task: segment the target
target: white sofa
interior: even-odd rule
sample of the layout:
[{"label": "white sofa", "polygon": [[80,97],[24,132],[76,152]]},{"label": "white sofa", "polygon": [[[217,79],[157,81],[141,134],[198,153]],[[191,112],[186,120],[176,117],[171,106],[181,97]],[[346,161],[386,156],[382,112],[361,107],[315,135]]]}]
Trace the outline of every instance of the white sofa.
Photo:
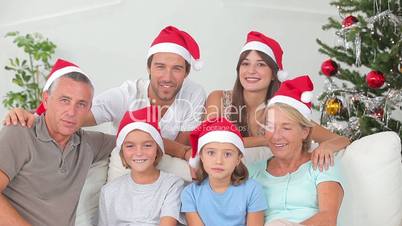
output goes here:
[{"label": "white sofa", "polygon": [[[344,182],[344,189],[345,193],[338,219],[338,225],[345,226],[378,226],[382,225],[391,226],[402,226],[402,174],[401,149],[401,141],[395,132],[383,132],[359,139],[347,147],[345,151],[338,152],[337,161],[341,166]],[[91,168],[81,196],[77,212],[76,226],[88,226],[95,225],[97,221],[97,208],[100,188],[106,181],[108,166],[108,162],[104,161],[96,164]],[[251,162],[262,158],[266,158],[270,155],[269,149],[261,148],[257,148],[247,150],[246,162]],[[111,161],[120,161],[115,159]],[[113,174],[117,172],[109,172]]]}]

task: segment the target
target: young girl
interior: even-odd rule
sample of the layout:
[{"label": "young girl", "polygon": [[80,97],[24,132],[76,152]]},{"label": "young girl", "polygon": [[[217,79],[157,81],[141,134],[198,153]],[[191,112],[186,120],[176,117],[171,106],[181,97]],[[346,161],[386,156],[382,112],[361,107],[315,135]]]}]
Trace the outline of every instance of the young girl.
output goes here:
[{"label": "young girl", "polygon": [[116,179],[102,188],[99,205],[99,225],[119,225],[176,226],[177,222],[184,223],[183,219],[180,215],[180,194],[184,186],[184,181],[177,176],[158,170],[156,166],[164,153],[164,148],[158,125],[158,110],[156,106],[151,106],[132,112],[126,112],[119,126],[116,142],[116,146],[120,149],[120,155],[124,166],[131,169],[131,173]]},{"label": "young girl", "polygon": [[260,185],[253,180],[248,179],[248,172],[241,160],[244,150],[244,145],[240,133],[234,125],[224,118],[215,118],[204,122],[190,134],[190,141],[193,149],[193,154],[190,160],[190,165],[195,168],[199,166],[201,170],[198,176],[198,182],[188,185],[183,191],[181,196],[182,206],[181,211],[185,213],[187,221],[190,226],[208,225],[241,226],[239,225],[255,226],[264,225],[264,211],[267,207],[266,201]]}]

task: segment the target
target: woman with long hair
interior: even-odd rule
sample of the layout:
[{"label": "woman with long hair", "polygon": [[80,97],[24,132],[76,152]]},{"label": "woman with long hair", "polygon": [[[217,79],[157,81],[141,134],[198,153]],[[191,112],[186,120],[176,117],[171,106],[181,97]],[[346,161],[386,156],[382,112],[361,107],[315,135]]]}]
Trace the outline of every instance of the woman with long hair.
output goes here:
[{"label": "woman with long hair", "polygon": [[[246,44],[243,47],[236,67],[237,75],[236,81],[233,90],[217,90],[212,92],[208,97],[206,103],[206,119],[217,117],[225,117],[237,126],[244,138],[245,147],[250,147],[267,146],[267,142],[264,136],[264,130],[261,125],[266,121],[266,117],[264,109],[267,102],[279,88],[281,81],[286,78],[286,74],[283,70],[282,61],[282,56],[283,52],[279,43],[259,32],[252,31],[248,33]],[[319,166],[320,170],[327,169],[329,165],[333,165],[334,153],[340,150],[349,144],[349,139],[333,133],[314,122],[311,138],[320,145],[313,151],[312,158],[314,167]]]}]

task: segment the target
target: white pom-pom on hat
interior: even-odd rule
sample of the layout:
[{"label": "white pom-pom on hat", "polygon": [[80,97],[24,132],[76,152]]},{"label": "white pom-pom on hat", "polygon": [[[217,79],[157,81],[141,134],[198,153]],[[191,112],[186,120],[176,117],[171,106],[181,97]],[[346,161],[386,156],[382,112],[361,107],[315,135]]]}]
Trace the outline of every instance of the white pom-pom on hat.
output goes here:
[{"label": "white pom-pom on hat", "polygon": [[312,91],[304,91],[301,95],[301,101],[305,103],[308,103],[312,101],[313,93]]},{"label": "white pom-pom on hat", "polygon": [[199,168],[200,164],[200,160],[199,155],[198,155],[193,158],[192,156],[189,160],[189,164],[192,168],[197,169]]},{"label": "white pom-pom on hat", "polygon": [[194,70],[199,71],[203,68],[204,64],[204,61],[199,59],[200,60],[195,60],[193,61],[193,65],[192,65],[194,69]]},{"label": "white pom-pom on hat", "polygon": [[278,80],[281,82],[282,82],[288,79],[288,72],[284,70],[279,70],[277,73]]}]

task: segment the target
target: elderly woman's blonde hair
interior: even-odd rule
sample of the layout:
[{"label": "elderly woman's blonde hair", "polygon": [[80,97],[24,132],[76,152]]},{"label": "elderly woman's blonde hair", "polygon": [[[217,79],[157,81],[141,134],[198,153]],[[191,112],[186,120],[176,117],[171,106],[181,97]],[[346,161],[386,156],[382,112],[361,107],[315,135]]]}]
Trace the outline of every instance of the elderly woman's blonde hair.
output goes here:
[{"label": "elderly woman's blonde hair", "polygon": [[314,123],[310,120],[305,117],[297,110],[293,107],[287,104],[283,103],[275,103],[267,107],[267,111],[272,108],[276,108],[283,113],[287,114],[289,118],[299,123],[301,127],[305,128],[309,128],[309,133],[306,139],[304,141],[303,139],[302,151],[307,151],[310,149],[312,140],[311,139],[311,128],[314,127]]}]

